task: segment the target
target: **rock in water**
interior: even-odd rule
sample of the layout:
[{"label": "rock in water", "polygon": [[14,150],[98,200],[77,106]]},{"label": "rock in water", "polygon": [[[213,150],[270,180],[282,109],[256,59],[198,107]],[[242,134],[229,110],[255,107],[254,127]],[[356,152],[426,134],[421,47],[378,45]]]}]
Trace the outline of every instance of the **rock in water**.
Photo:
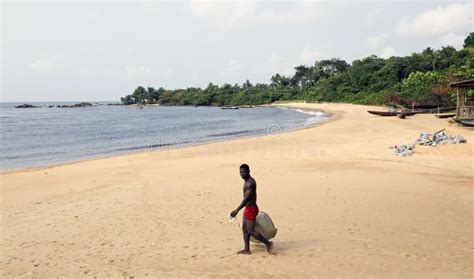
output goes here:
[{"label": "rock in water", "polygon": [[37,108],[39,107],[29,104],[22,104],[24,105],[18,105],[14,107],[16,108]]},{"label": "rock in water", "polygon": [[[255,231],[259,232],[259,233],[267,239],[271,239],[274,238],[277,232],[277,228],[275,228],[273,221],[267,213],[260,211],[256,218]],[[250,239],[251,241],[256,243],[260,243],[261,242],[256,239],[252,237]]]}]

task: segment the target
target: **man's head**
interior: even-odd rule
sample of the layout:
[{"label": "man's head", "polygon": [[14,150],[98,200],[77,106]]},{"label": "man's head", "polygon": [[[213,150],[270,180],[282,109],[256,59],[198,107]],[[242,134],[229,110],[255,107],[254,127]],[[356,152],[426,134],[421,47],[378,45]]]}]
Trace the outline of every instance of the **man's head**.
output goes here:
[{"label": "man's head", "polygon": [[242,164],[240,167],[240,174],[241,178],[245,180],[246,179],[250,177],[250,170],[248,165],[246,164]]}]

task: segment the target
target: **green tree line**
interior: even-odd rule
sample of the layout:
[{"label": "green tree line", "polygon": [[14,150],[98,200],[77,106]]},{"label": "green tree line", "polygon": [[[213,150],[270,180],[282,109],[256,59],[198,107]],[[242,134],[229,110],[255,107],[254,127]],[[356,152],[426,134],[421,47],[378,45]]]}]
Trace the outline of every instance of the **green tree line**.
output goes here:
[{"label": "green tree line", "polygon": [[270,103],[277,101],[342,102],[360,104],[372,104],[393,103],[407,105],[418,103],[451,105],[455,101],[453,97],[454,91],[449,87],[449,83],[457,80],[470,79],[474,78],[474,33],[470,33],[466,38],[462,49],[458,50],[451,46],[446,46],[436,50],[429,47],[420,52],[403,57],[394,56],[384,59],[373,55],[353,61],[351,65],[339,58],[317,61],[312,66],[302,65],[295,67],[295,74],[291,76],[276,74],[271,77],[269,84],[253,84],[248,80],[241,85],[237,84],[232,85],[227,83],[220,86],[211,83],[205,88],[168,89],[138,86],[133,93],[121,98],[123,104],[138,104],[155,103],[166,105],[218,106],[229,105],[254,105]]}]

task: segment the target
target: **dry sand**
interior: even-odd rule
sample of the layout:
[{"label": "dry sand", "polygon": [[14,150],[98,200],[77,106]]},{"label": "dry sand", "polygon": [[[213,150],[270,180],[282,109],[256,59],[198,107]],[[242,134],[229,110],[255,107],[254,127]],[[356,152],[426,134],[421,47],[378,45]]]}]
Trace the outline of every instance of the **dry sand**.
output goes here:
[{"label": "dry sand", "polygon": [[[0,269],[3,277],[112,277],[238,277],[248,273],[252,278],[323,277],[392,277],[453,278],[473,276],[474,232],[473,174],[474,136],[472,129],[462,128],[431,115],[417,115],[404,120],[369,115],[366,111],[370,107],[340,104],[288,104],[292,106],[326,110],[333,113],[333,120],[319,126],[277,135],[242,139],[172,150],[140,153],[36,169],[1,174],[2,213]],[[253,254],[249,256],[235,254],[243,245],[238,223],[227,224],[227,214],[241,202],[241,181],[237,167],[244,162],[249,164],[257,182],[260,208],[271,215],[279,230],[275,242],[274,255],[268,255],[262,245],[252,245]],[[435,131],[444,128],[451,134],[461,134],[468,140],[468,144],[416,148],[413,158],[396,157],[388,146],[411,142],[423,131]]]}]

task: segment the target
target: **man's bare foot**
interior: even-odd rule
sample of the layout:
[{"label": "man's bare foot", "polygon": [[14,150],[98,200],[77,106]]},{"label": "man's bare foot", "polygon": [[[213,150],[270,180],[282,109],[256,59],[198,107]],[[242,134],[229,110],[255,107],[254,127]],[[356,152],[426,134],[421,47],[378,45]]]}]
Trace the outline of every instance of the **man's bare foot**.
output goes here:
[{"label": "man's bare foot", "polygon": [[250,250],[244,250],[246,249],[239,251],[238,250],[237,254],[247,254],[247,255],[251,254]]},{"label": "man's bare foot", "polygon": [[269,241],[269,243],[266,248],[267,248],[267,251],[270,255],[273,249],[273,242]]}]

